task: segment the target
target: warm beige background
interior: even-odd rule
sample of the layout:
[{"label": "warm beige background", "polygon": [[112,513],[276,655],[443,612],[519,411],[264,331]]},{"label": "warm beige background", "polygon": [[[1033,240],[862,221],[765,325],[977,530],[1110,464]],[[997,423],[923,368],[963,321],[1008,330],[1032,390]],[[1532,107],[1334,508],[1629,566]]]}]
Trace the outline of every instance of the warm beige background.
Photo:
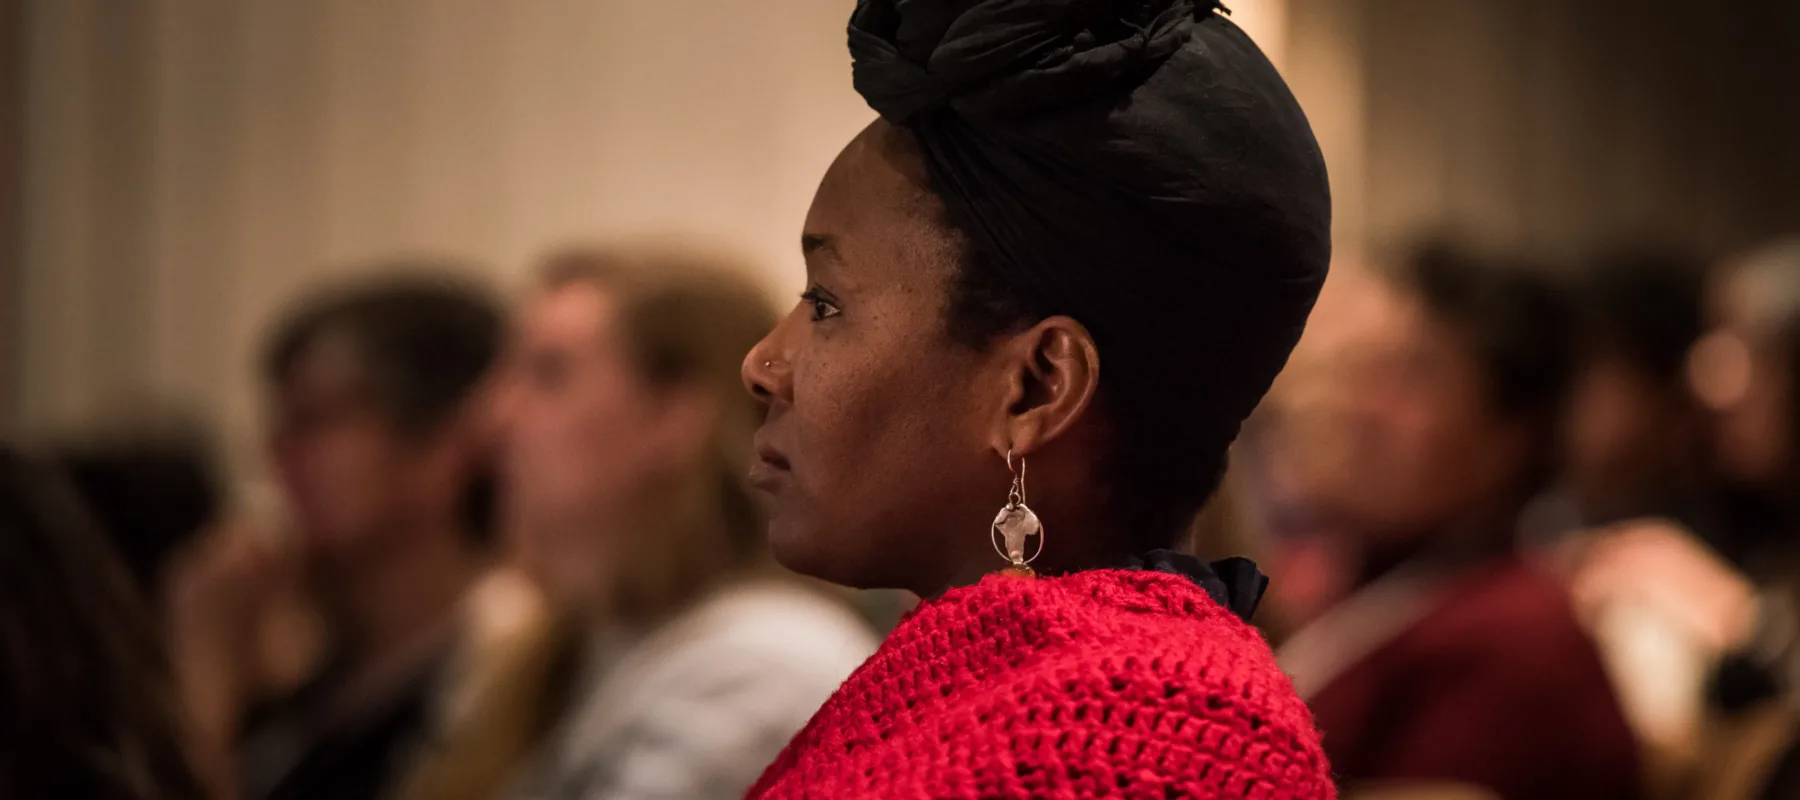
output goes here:
[{"label": "warm beige background", "polygon": [[[301,287],[386,255],[429,251],[473,258],[506,283],[539,252],[560,242],[650,231],[700,237],[750,253],[767,267],[770,291],[798,290],[795,240],[816,181],[838,148],[873,116],[851,89],[843,32],[849,0],[691,0],[679,3],[638,0],[142,0],[35,0],[25,13],[25,248],[16,276],[18,337],[14,423],[29,433],[66,426],[155,398],[191,405],[221,421],[240,467],[252,465],[257,399],[249,375],[260,333],[280,304]],[[1269,17],[1250,0],[1239,13],[1247,27]]]},{"label": "warm beige background", "polygon": [[[16,430],[39,431],[154,396],[192,405],[221,423],[239,467],[253,465],[257,400],[248,372],[269,315],[300,286],[375,257],[423,250],[475,258],[505,281],[544,248],[565,240],[658,230],[708,238],[761,259],[772,292],[798,288],[793,242],[816,180],[840,144],[872,116],[851,90],[842,33],[851,0],[133,0],[20,0],[14,63],[25,79],[0,128],[19,133],[23,180],[10,182],[19,254],[8,261],[0,370],[8,395],[0,416]],[[1705,5],[1655,0],[1234,0],[1234,15],[1273,56],[1308,109],[1332,169],[1340,252],[1398,240],[1425,225],[1448,224],[1482,238],[1568,253],[1632,230],[1652,230],[1711,247],[1735,248],[1800,219],[1797,157],[1800,2],[1724,0]]]}]

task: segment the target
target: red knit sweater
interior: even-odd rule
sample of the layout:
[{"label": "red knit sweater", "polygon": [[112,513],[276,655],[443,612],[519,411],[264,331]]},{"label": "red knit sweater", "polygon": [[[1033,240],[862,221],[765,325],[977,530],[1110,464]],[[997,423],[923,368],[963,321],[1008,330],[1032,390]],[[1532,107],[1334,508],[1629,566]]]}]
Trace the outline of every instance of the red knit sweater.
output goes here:
[{"label": "red knit sweater", "polygon": [[1335,798],[1314,722],[1259,635],[1185,577],[1158,572],[1103,570],[1056,578],[1024,579],[994,576],[923,605],[906,619],[818,712],[751,790],[750,798],[1267,798]]}]

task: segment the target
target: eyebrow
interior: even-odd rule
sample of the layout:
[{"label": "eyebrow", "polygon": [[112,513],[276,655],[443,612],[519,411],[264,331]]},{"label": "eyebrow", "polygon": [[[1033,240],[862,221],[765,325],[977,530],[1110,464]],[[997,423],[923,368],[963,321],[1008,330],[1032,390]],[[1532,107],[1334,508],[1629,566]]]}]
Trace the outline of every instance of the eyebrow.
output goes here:
[{"label": "eyebrow", "polygon": [[820,234],[803,234],[800,242],[803,255],[811,255],[817,252],[835,252],[832,237]]}]

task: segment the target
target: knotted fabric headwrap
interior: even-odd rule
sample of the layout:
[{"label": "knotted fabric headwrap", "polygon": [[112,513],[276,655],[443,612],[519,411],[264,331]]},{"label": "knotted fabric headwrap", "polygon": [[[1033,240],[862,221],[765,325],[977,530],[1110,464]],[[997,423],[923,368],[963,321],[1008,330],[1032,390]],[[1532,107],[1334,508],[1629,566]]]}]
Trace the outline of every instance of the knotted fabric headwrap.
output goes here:
[{"label": "knotted fabric headwrap", "polygon": [[1128,449],[1199,502],[1215,486],[1228,444],[1288,358],[1324,279],[1330,253],[1329,198],[1325,166],[1308,124],[1280,75],[1216,3],[1191,0],[860,0],[848,29],[855,87],[884,118],[913,132],[950,221],[966,235],[970,248],[1037,312],[1071,316],[1091,330],[1100,351],[1102,394],[1117,400]]}]

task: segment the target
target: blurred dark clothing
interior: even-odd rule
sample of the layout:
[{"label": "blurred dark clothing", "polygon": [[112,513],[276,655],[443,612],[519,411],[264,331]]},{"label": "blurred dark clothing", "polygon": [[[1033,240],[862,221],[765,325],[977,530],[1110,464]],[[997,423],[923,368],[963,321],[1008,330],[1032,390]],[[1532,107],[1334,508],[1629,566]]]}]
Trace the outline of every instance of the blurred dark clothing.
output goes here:
[{"label": "blurred dark clothing", "polygon": [[215,519],[222,503],[210,439],[199,433],[154,430],[137,436],[115,436],[67,443],[53,449],[52,457],[126,563],[141,590],[153,598],[160,589],[160,577],[169,557]]},{"label": "blurred dark clothing", "polygon": [[348,678],[341,669],[332,669],[294,694],[253,713],[240,752],[242,797],[275,800],[373,800],[393,795],[419,757],[438,738],[444,695],[454,649],[453,643],[441,638],[394,671],[398,673],[370,692],[346,688]]},{"label": "blurred dark clothing", "polygon": [[[1380,580],[1364,590],[1364,597],[1386,597],[1386,601],[1344,606],[1355,614],[1331,613],[1315,624],[1370,631],[1362,650],[1353,642],[1331,648],[1357,654],[1308,693],[1335,773],[1346,789],[1368,781],[1442,780],[1488,787],[1509,800],[1599,800],[1638,797],[1641,778],[1637,745],[1617,703],[1596,648],[1578,624],[1561,583],[1512,558],[1447,574],[1415,569],[1385,585]],[[1297,671],[1296,684],[1307,686],[1304,665],[1288,663],[1289,649],[1283,648],[1284,666]]]}]

